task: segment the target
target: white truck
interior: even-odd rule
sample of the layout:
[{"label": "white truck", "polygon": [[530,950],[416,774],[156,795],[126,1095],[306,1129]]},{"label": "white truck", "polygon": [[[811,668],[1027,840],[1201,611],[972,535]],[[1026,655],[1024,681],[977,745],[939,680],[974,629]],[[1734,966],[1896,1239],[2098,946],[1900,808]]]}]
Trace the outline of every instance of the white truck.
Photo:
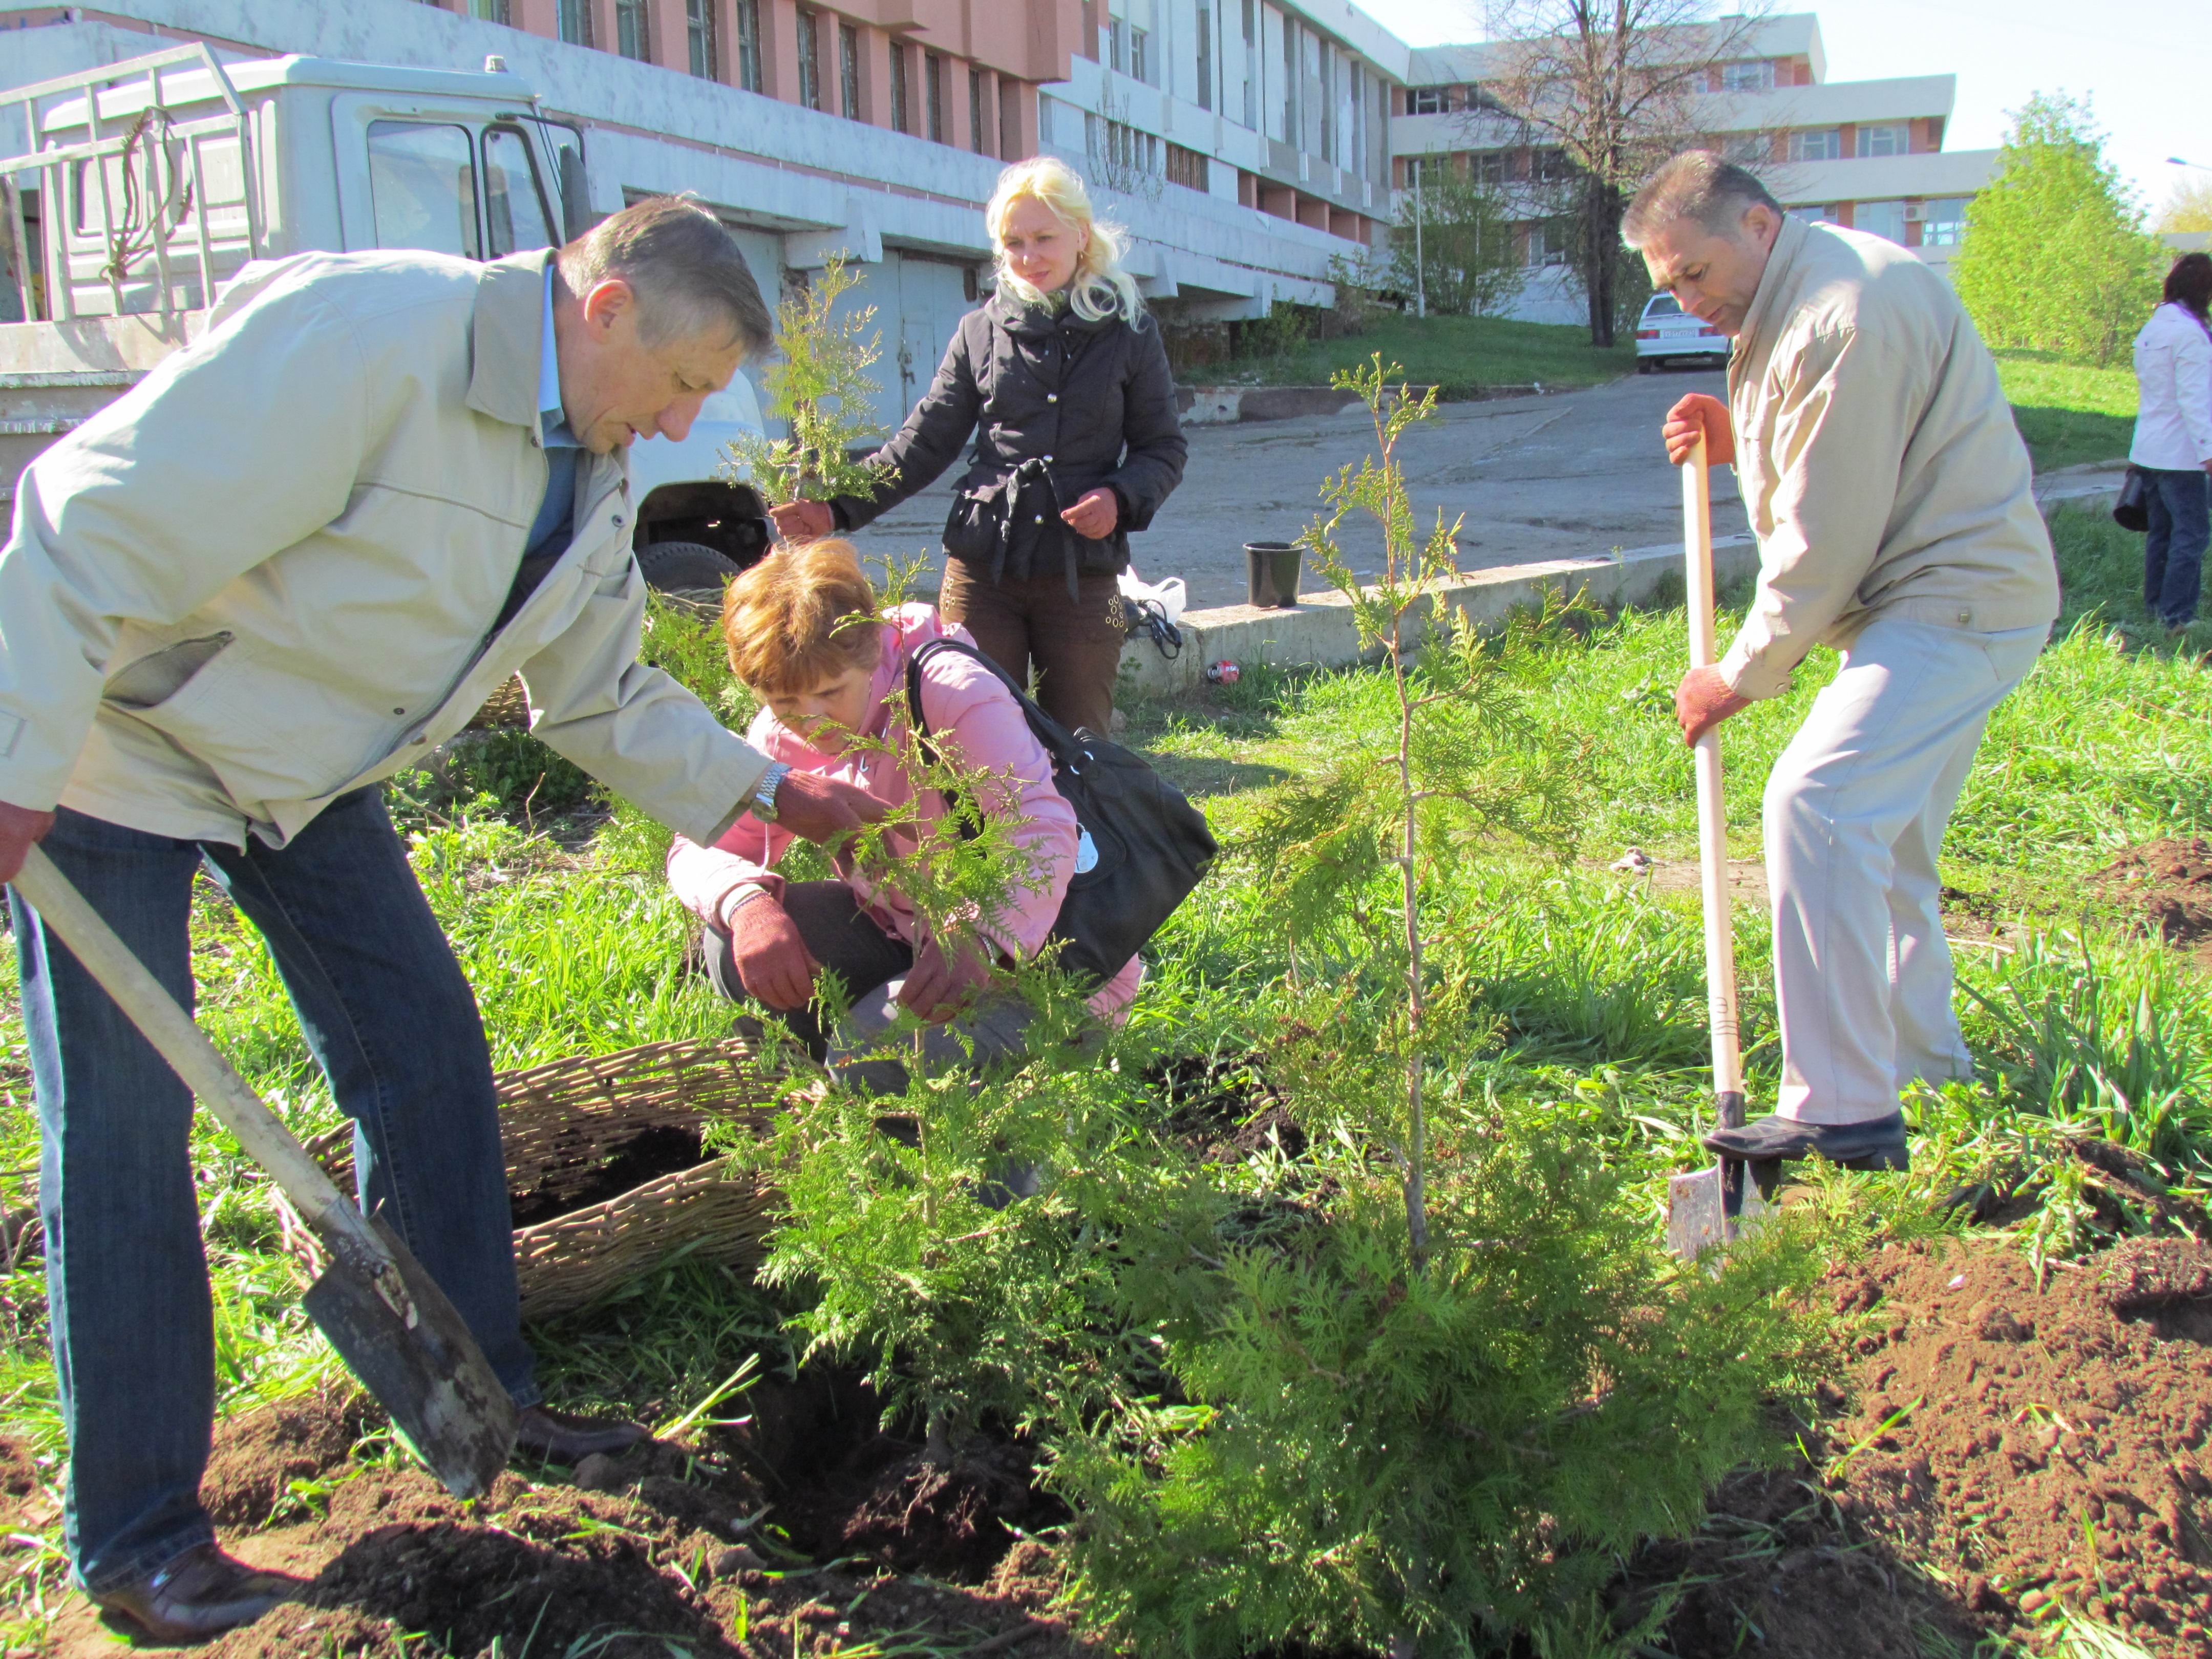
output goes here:
[{"label": "white truck", "polygon": [[[582,131],[541,112],[536,94],[494,57],[481,73],[391,67],[292,56],[226,63],[197,43],[0,93],[0,102],[20,109],[26,149],[0,164],[0,489],[11,514],[17,478],[33,457],[199,333],[220,286],[248,261],[314,250],[420,248],[484,260],[568,240],[590,226]],[[649,582],[672,591],[718,595],[723,580],[762,556],[769,536],[757,494],[732,474],[722,447],[738,433],[761,431],[757,399],[742,375],[708,403],[683,443],[654,438],[632,447],[636,556]]]}]

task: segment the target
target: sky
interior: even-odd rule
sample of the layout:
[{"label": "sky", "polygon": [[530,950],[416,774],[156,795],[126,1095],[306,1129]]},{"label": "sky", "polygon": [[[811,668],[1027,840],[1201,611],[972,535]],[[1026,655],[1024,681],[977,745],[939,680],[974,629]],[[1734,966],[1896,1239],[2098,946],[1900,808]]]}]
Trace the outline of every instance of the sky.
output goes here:
[{"label": "sky", "polygon": [[[2036,91],[2064,92],[2089,98],[2108,137],[2106,154],[2144,206],[2155,210],[2182,178],[2212,183],[2212,9],[2203,0],[2100,0],[2093,7],[2070,0],[1846,0],[1826,4],[1778,0],[1775,13],[1813,10],[1819,16],[1831,82],[1948,73],[1957,76],[1957,99],[1944,142],[1946,149],[1988,149],[2002,143],[2008,115]],[[1464,0],[1355,0],[1360,7],[1411,45],[1426,46],[1480,39],[1480,6]],[[2203,165],[2204,170],[2190,173],[2166,162],[2175,155]]]}]

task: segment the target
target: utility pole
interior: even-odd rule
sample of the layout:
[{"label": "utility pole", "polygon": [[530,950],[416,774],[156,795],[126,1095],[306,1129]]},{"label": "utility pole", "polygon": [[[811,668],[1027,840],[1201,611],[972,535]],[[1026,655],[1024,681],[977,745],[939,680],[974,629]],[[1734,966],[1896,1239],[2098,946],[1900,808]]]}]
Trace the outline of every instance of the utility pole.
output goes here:
[{"label": "utility pole", "polygon": [[1416,204],[1416,262],[1417,317],[1425,319],[1425,260],[1423,248],[1423,182],[1425,169],[1420,164],[1420,157],[1413,161],[1413,179]]}]

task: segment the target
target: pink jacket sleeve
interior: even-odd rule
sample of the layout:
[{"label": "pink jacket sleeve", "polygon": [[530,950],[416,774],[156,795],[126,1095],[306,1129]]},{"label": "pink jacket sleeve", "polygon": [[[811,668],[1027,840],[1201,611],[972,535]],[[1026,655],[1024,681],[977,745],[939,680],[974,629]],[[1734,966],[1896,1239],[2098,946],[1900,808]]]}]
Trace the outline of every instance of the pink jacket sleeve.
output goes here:
[{"label": "pink jacket sleeve", "polygon": [[[679,834],[673,838],[666,860],[666,874],[672,888],[688,909],[708,926],[726,929],[731,903],[747,890],[758,890],[781,901],[784,879],[772,871],[793,838],[789,830],[762,823],[749,812],[740,814],[723,836],[713,846],[702,846]],[[764,714],[754,722],[748,739],[777,759],[767,728],[770,723]]]},{"label": "pink jacket sleeve", "polygon": [[986,810],[1024,820],[1016,840],[1029,855],[1042,885],[1017,890],[1012,907],[985,931],[1014,947],[1024,958],[1036,955],[1052,931],[1073,872],[1078,845],[1078,825],[1073,808],[1053,785],[1050,759],[1013,697],[994,674],[972,659],[946,651],[927,658],[922,671],[923,713],[933,737],[968,766],[995,775],[1004,781],[987,791]]}]

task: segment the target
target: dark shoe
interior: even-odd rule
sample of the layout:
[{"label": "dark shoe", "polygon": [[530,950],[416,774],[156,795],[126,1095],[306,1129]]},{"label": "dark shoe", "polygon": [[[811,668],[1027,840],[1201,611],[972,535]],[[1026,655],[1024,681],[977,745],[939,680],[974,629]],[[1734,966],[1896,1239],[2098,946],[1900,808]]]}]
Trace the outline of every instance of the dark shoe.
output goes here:
[{"label": "dark shoe", "polygon": [[1816,1155],[1850,1169],[1904,1170],[1910,1167],[1904,1120],[1899,1113],[1862,1122],[1839,1125],[1809,1124],[1773,1115],[1760,1117],[1737,1128],[1712,1130],[1701,1138],[1705,1147],[1723,1157],[1747,1161],[1797,1160]]},{"label": "dark shoe", "polygon": [[516,1451],[545,1462],[571,1464],[594,1455],[615,1455],[650,1437],[646,1428],[633,1423],[594,1421],[538,1406],[524,1408],[517,1416]]},{"label": "dark shoe", "polygon": [[303,1589],[304,1581],[283,1574],[258,1571],[233,1559],[211,1541],[189,1549],[140,1581],[89,1596],[105,1612],[135,1624],[159,1643],[179,1644],[203,1641],[252,1621]]}]

